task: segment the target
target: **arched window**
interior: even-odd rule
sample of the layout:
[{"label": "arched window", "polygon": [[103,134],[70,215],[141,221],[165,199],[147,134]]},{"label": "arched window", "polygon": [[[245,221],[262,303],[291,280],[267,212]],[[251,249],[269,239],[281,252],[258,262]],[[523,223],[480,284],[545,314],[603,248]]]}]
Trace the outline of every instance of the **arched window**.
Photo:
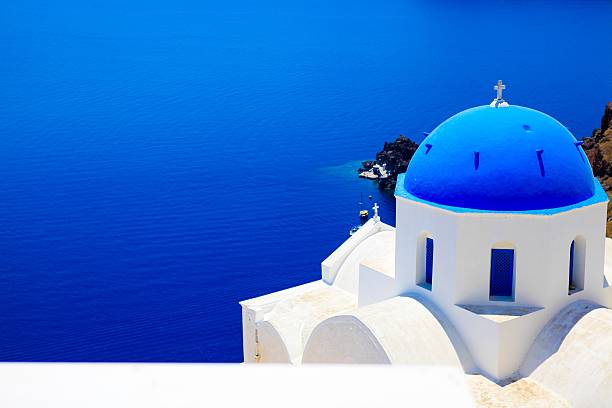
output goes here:
[{"label": "arched window", "polygon": [[583,236],[578,236],[570,243],[569,254],[569,259],[568,294],[570,295],[584,289],[585,254],[586,246],[586,242]]},{"label": "arched window", "polygon": [[417,272],[416,281],[417,285],[429,290],[432,290],[434,266],[434,240],[431,234],[423,233],[419,238],[417,245]]},{"label": "arched window", "polygon": [[515,250],[511,246],[503,245],[495,246],[491,249],[490,282],[490,300],[503,301],[514,301],[514,286],[515,264]]}]

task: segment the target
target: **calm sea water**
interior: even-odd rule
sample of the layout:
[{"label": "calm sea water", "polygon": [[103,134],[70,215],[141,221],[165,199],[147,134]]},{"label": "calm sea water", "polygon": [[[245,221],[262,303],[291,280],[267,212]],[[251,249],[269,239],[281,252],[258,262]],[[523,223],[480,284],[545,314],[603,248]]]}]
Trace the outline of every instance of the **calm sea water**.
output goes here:
[{"label": "calm sea water", "polygon": [[347,237],[348,230],[357,220],[359,194],[373,194],[382,207],[382,220],[394,224],[393,198],[379,194],[370,182],[355,178],[356,161],[371,158],[384,142],[402,133],[417,139],[454,112],[492,100],[492,84],[501,77],[508,83],[507,100],[540,109],[563,121],[578,136],[588,135],[598,124],[604,103],[612,98],[612,24],[612,1],[504,1],[274,1],[49,1],[1,1],[0,5],[0,360],[26,361],[242,361],[239,301],[320,278],[320,262]]}]

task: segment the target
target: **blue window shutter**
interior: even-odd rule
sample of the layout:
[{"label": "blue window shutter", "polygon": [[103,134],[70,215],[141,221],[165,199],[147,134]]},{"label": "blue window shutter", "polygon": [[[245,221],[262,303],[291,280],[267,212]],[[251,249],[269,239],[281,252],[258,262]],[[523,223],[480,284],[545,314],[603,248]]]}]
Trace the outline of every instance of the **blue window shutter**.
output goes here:
[{"label": "blue window shutter", "polygon": [[492,249],[491,254],[491,263],[490,296],[510,297],[513,296],[514,254],[514,249]]},{"label": "blue window shutter", "polygon": [[432,238],[426,238],[426,267],[425,280],[427,284],[432,284],[433,263],[434,249],[434,242]]}]

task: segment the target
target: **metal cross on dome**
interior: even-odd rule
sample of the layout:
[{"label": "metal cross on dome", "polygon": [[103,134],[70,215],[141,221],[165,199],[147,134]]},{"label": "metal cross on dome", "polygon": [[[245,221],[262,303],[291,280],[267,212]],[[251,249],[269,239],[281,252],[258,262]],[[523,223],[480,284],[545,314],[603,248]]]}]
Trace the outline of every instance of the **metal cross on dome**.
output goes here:
[{"label": "metal cross on dome", "polygon": [[502,80],[498,80],[497,85],[494,85],[493,89],[497,91],[497,100],[503,100],[502,95],[503,90],[507,89],[506,88],[506,85],[502,83]]},{"label": "metal cross on dome", "polygon": [[504,100],[502,96],[503,90],[507,89],[505,84],[503,84],[502,80],[498,80],[497,83],[498,84],[493,87],[497,92],[497,97],[491,102],[489,106],[491,107],[498,108],[504,108],[509,106],[509,104]]},{"label": "metal cross on dome", "polygon": [[378,209],[380,208],[378,204],[376,202],[373,207],[374,212],[374,216],[375,220],[378,220],[379,216],[378,213]]}]

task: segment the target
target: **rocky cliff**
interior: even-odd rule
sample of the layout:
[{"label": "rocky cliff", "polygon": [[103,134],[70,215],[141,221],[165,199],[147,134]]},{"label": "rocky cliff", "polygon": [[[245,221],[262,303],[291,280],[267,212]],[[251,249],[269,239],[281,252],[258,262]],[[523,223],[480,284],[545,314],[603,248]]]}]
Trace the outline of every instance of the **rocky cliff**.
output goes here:
[{"label": "rocky cliff", "polygon": [[[376,180],[380,189],[394,191],[398,174],[405,172],[409,162],[417,148],[418,144],[401,134],[394,142],[385,142],[383,150],[377,153],[375,160],[362,162],[362,168],[358,169],[360,177]],[[599,179],[603,187],[612,201],[612,101],[605,106],[600,128],[593,131],[592,136],[584,138],[583,148],[592,166],[594,175]],[[607,228],[606,233],[608,237],[612,237],[612,204],[608,204]]]},{"label": "rocky cliff", "polygon": [[[605,108],[601,123],[601,127],[593,131],[592,136],[584,138],[583,148],[591,164],[594,174],[600,181],[609,198],[612,200],[612,102],[609,102]],[[608,209],[606,235],[612,238],[612,206],[609,202]]]}]

